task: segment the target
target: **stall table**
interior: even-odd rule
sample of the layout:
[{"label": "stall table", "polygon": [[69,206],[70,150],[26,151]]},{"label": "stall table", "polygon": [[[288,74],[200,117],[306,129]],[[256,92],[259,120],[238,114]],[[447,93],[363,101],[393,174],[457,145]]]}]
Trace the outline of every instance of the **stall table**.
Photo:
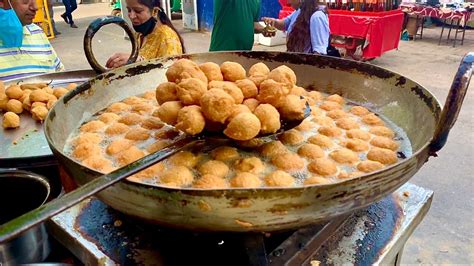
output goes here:
[{"label": "stall table", "polygon": [[[403,21],[403,12],[400,10],[396,10],[381,12],[362,12],[342,10],[331,10],[329,16],[330,28],[333,39],[332,43],[335,47],[344,48],[352,56],[356,50],[360,45],[361,54],[359,59],[368,60],[379,57],[385,52],[398,48]],[[342,43],[334,41],[341,37],[346,41]]]}]

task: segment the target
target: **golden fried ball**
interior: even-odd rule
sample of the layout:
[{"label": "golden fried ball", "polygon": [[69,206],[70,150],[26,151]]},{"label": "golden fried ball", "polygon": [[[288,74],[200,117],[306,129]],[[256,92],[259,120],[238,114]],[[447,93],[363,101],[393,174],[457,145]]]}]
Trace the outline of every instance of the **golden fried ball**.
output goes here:
[{"label": "golden fried ball", "polygon": [[266,80],[267,80],[267,75],[251,75],[253,76],[249,76],[248,79],[252,81],[257,87],[258,88],[259,88],[262,82]]},{"label": "golden fried ball", "polygon": [[252,112],[254,112],[257,107],[260,103],[257,99],[251,98],[244,100],[242,104],[246,105],[250,110]]},{"label": "golden fried ball", "polygon": [[337,94],[335,94],[328,96],[326,99],[326,101],[330,101],[335,102],[341,105],[343,105],[345,102],[344,98]]},{"label": "golden fried ball", "polygon": [[296,83],[296,75],[292,69],[284,65],[282,65],[272,70],[268,75],[268,79],[271,79],[277,82],[288,84],[289,85],[291,89]]},{"label": "golden fried ball", "polygon": [[150,134],[148,130],[141,128],[137,128],[127,132],[125,135],[125,139],[137,141],[142,141],[147,140],[150,136]]},{"label": "golden fried ball", "polygon": [[222,178],[226,177],[229,172],[229,167],[223,162],[219,160],[210,160],[206,162],[199,166],[198,170],[201,175],[211,175]]},{"label": "golden fried ball", "polygon": [[161,162],[145,169],[136,174],[135,176],[141,179],[148,179],[157,177],[162,173],[165,171],[165,167],[163,163]]},{"label": "golden fried ball", "polygon": [[264,171],[265,167],[265,164],[257,157],[247,157],[249,158],[244,158],[237,160],[234,164],[234,169],[238,172],[246,172],[254,174],[259,174]]},{"label": "golden fried ball", "polygon": [[6,110],[6,105],[9,99],[7,95],[3,93],[0,93],[0,110]]},{"label": "golden fried ball", "polygon": [[199,157],[188,151],[182,151],[175,154],[168,159],[168,163],[173,166],[185,166],[189,168],[194,168],[196,165],[199,159]]},{"label": "golden fried ball", "polygon": [[204,117],[210,120],[215,122],[224,123],[227,119],[233,112],[234,100],[229,94],[222,90],[218,89],[210,89],[203,94],[200,100],[201,109]]},{"label": "golden fried ball", "polygon": [[354,139],[358,139],[366,141],[368,141],[371,137],[369,133],[363,130],[359,129],[351,129],[346,132],[346,136],[349,138]]},{"label": "golden fried ball", "polygon": [[334,126],[334,120],[332,118],[322,115],[318,116],[317,116],[312,119],[315,122],[319,125],[322,126],[330,127]]},{"label": "golden fried ball", "polygon": [[24,92],[23,94],[19,100],[21,102],[22,102],[26,99],[29,99],[29,95],[30,95],[32,91],[28,89],[22,91]]},{"label": "golden fried ball", "polygon": [[[230,121],[234,118],[241,113],[252,113],[252,112],[246,105],[240,104],[236,104],[238,105],[233,105],[232,109],[232,113],[231,114],[227,119],[227,121]],[[221,127],[225,125],[220,124],[221,126]],[[223,129],[218,131],[221,131],[225,128],[221,128]]]},{"label": "golden fried ball", "polygon": [[242,141],[249,140],[257,136],[261,128],[261,124],[257,116],[253,114],[249,113],[242,113],[233,118],[224,130],[224,134],[230,138]]},{"label": "golden fried ball", "polygon": [[298,96],[303,96],[307,95],[308,92],[303,88],[298,86],[294,86],[290,91],[290,94]]},{"label": "golden fried ball", "polygon": [[115,123],[106,128],[105,133],[110,136],[123,134],[129,131],[130,130],[129,126],[126,125],[122,123],[117,123],[119,122]]},{"label": "golden fried ball", "polygon": [[114,169],[113,165],[111,161],[103,157],[102,155],[97,154],[90,157],[89,157],[82,161],[82,164],[86,166],[102,173],[108,173],[113,171]]},{"label": "golden fried ball", "polygon": [[324,111],[318,107],[316,106],[311,106],[311,112],[312,116],[316,117],[320,116],[324,116]]},{"label": "golden fried ball", "polygon": [[362,122],[363,122],[368,125],[375,126],[384,126],[384,124],[383,120],[378,117],[378,116],[373,113],[369,113],[371,114],[364,115],[362,118]]},{"label": "golden fried ball", "polygon": [[113,103],[105,110],[109,111],[107,112],[118,113],[126,111],[129,111],[131,108],[131,106],[127,104],[120,102],[115,102],[117,103]]},{"label": "golden fried ball", "polygon": [[282,100],[279,106],[279,111],[282,117],[286,120],[302,120],[304,117],[305,113],[306,101],[305,99],[301,99],[300,96],[293,95],[289,94],[291,95],[286,95]]},{"label": "golden fried ball", "polygon": [[223,162],[236,160],[240,158],[240,156],[237,149],[233,147],[225,146],[221,146],[211,151],[211,155],[214,160],[225,161]]},{"label": "golden fried ball", "polygon": [[334,110],[332,110],[328,112],[327,112],[326,116],[327,116],[333,119],[338,119],[347,117],[347,113],[345,111],[338,109]]},{"label": "golden fried ball", "polygon": [[342,109],[342,107],[339,103],[332,101],[325,101],[318,107],[324,110],[329,111],[333,110]]},{"label": "golden fried ball", "polygon": [[233,177],[230,181],[230,183],[232,187],[246,188],[256,188],[261,186],[262,182],[259,177],[251,173],[241,172],[243,173],[237,173],[235,177]]},{"label": "golden fried ball", "polygon": [[101,131],[106,125],[101,121],[97,120],[93,120],[84,124],[80,127],[80,131],[83,132],[92,132],[92,133]]},{"label": "golden fried ball", "polygon": [[237,80],[235,83],[240,89],[241,90],[243,94],[245,99],[249,98],[253,98],[257,96],[258,94],[258,89],[254,82],[248,79],[244,79],[240,80]]},{"label": "golden fried ball", "polygon": [[12,85],[5,89],[4,93],[11,99],[19,99],[23,96],[24,92],[23,91],[19,85]]},{"label": "golden fried ball", "polygon": [[260,133],[264,134],[273,133],[277,132],[280,129],[281,125],[280,118],[280,114],[276,108],[269,104],[261,104],[255,109],[254,113],[260,121],[261,125]]},{"label": "golden fried ball", "polygon": [[[29,98],[29,94],[28,97],[25,98],[22,102],[23,109],[28,110],[26,111],[30,111],[32,106],[32,104]],[[2,102],[1,98],[1,94],[0,93],[0,110],[2,110],[2,106],[1,105],[2,105],[1,100]],[[5,107],[6,109],[6,105],[5,103]]]},{"label": "golden fried ball", "polygon": [[238,104],[242,103],[244,99],[244,95],[240,89],[235,83],[226,81],[213,81],[208,84],[209,89],[219,89],[223,90],[227,93],[233,98],[235,103]]},{"label": "golden fried ball", "polygon": [[315,159],[324,157],[325,155],[324,151],[317,145],[309,143],[305,143],[307,144],[303,144],[298,150],[298,153],[300,156],[305,157],[311,159]]},{"label": "golden fried ball", "polygon": [[13,112],[6,112],[3,116],[3,120],[2,124],[3,128],[7,129],[10,128],[18,128],[20,125],[20,117],[16,114]]},{"label": "golden fried ball", "polygon": [[398,143],[391,139],[386,137],[379,136],[375,136],[370,142],[370,144],[376,147],[388,149],[395,151],[397,151],[399,147],[399,143]]},{"label": "golden fried ball", "polygon": [[169,140],[159,140],[150,145],[148,145],[146,149],[148,153],[153,153],[158,151],[170,145],[171,144]]},{"label": "golden fried ball", "polygon": [[129,164],[145,156],[145,153],[141,150],[135,146],[132,146],[128,148],[117,154],[117,160],[120,166],[128,165]]},{"label": "golden fried ball", "polygon": [[379,162],[383,164],[393,164],[397,162],[398,160],[396,152],[393,151],[388,149],[380,148],[373,148],[367,153],[367,158],[370,160]]},{"label": "golden fried ball", "polygon": [[101,150],[99,146],[95,144],[91,143],[83,143],[81,144],[76,146],[73,151],[72,153],[73,157],[81,161],[84,160],[89,157],[97,155],[101,153]]},{"label": "golden fried ball", "polygon": [[294,128],[297,130],[303,132],[310,131],[315,127],[314,123],[312,123],[310,118],[306,118],[308,119],[303,120],[301,124]]},{"label": "golden fried ball", "polygon": [[144,117],[138,114],[134,113],[129,113],[123,116],[124,117],[119,118],[118,122],[131,126],[132,125],[136,125],[141,123],[144,119]]},{"label": "golden fried ball", "polygon": [[194,105],[184,107],[179,111],[176,126],[176,128],[186,133],[191,135],[195,135],[200,133],[204,130],[205,124],[205,119],[201,110],[201,107]]},{"label": "golden fried ball", "polygon": [[298,131],[294,129],[293,129],[286,131],[278,136],[279,140],[281,140],[284,144],[291,145],[296,145],[300,144],[304,141],[304,137],[301,132]]},{"label": "golden fried ball", "polygon": [[334,144],[332,140],[328,137],[324,135],[320,134],[312,136],[309,139],[308,137],[308,142],[319,146],[323,148],[331,148]]},{"label": "golden fried ball", "polygon": [[289,90],[287,85],[284,83],[280,83],[275,81],[271,79],[268,79],[261,83],[259,91],[259,93],[257,96],[257,100],[262,103],[268,103],[278,108],[285,96],[289,94]]},{"label": "golden fried ball", "polygon": [[68,91],[67,89],[63,88],[59,87],[61,88],[58,88],[54,89],[53,95],[59,99],[60,98],[65,95]]},{"label": "golden fried ball", "polygon": [[102,141],[102,139],[101,135],[97,133],[86,132],[78,135],[73,141],[74,146],[81,145],[79,144],[89,143],[97,145]]},{"label": "golden fried ball", "polygon": [[146,92],[141,96],[143,99],[150,100],[154,103],[157,103],[156,96],[156,90],[150,90]]},{"label": "golden fried ball", "polygon": [[214,189],[227,188],[228,186],[226,180],[220,177],[215,176],[213,175],[208,174],[204,175],[199,179],[194,182],[193,186],[194,188],[209,189]]},{"label": "golden fried ball", "polygon": [[145,102],[145,100],[139,97],[135,96],[131,96],[127,98],[122,101],[124,103],[133,106],[131,105],[139,104]]},{"label": "golden fried ball", "polygon": [[337,167],[335,162],[329,159],[325,158],[319,158],[310,162],[308,166],[308,170],[313,173],[315,173],[322,176],[328,176],[335,175],[337,172]]},{"label": "golden fried ball", "polygon": [[206,76],[209,82],[216,80],[219,81],[223,81],[224,79],[223,75],[222,75],[220,67],[218,64],[211,62],[207,62],[200,65],[199,66],[199,67],[203,72]]},{"label": "golden fried ball", "polygon": [[311,98],[316,102],[320,102],[323,98],[322,94],[320,92],[316,91],[312,90],[314,91],[309,91],[307,94],[307,96]]},{"label": "golden fried ball", "polygon": [[368,173],[376,171],[380,169],[384,168],[384,164],[381,163],[377,161],[373,161],[367,160],[368,161],[363,161],[358,164],[357,167],[358,170],[364,172],[364,173]]},{"label": "golden fried ball", "polygon": [[183,79],[178,85],[177,90],[177,95],[180,101],[185,105],[195,105],[199,104],[199,102],[202,96],[207,90],[207,84],[198,79],[194,78]]},{"label": "golden fried ball", "polygon": [[328,179],[320,176],[312,176],[304,180],[304,185],[320,185],[332,183]]},{"label": "golden fried ball", "polygon": [[260,62],[251,66],[248,72],[249,76],[262,75],[268,75],[270,72],[270,70],[264,63]]},{"label": "golden fried ball", "polygon": [[120,117],[120,116],[114,113],[108,112],[102,114],[97,118],[104,123],[109,124],[114,122],[121,118]]},{"label": "golden fried ball", "polygon": [[357,152],[367,151],[369,148],[369,147],[368,143],[360,139],[349,139],[345,144],[346,147],[351,150]]},{"label": "golden fried ball", "polygon": [[6,107],[6,109],[8,112],[12,112],[17,114],[21,114],[23,111],[23,107],[22,102],[16,99],[11,99],[7,102]]},{"label": "golden fried ball", "polygon": [[132,107],[131,111],[134,112],[141,114],[148,114],[152,112],[153,111],[155,107],[153,104],[147,102],[143,102],[141,103],[133,104]]},{"label": "golden fried ball", "polygon": [[35,102],[44,102],[46,103],[49,99],[49,94],[43,90],[35,90],[30,93],[30,101]]},{"label": "golden fried ball", "polygon": [[153,116],[157,116],[160,120],[166,123],[171,125],[175,125],[177,122],[178,115],[179,111],[183,108],[183,105],[178,101],[170,101],[164,103],[157,109],[153,115]]},{"label": "golden fried ball", "polygon": [[161,129],[165,124],[159,119],[155,117],[150,117],[146,119],[141,123],[141,127],[142,127],[146,129],[152,130],[157,129]]},{"label": "golden fried ball", "polygon": [[288,153],[289,151],[285,145],[283,145],[283,143],[279,141],[272,141],[262,145],[260,148],[260,153],[264,156],[270,158],[274,157],[274,156],[285,153]]},{"label": "golden fried ball", "polygon": [[161,183],[162,183],[169,186],[174,186],[178,187],[187,186],[192,184],[194,180],[194,176],[190,169],[184,166],[178,166],[171,168],[166,171],[161,175],[160,179]]},{"label": "golden fried ball", "polygon": [[37,106],[33,107],[33,104],[31,110],[32,117],[34,120],[39,121],[43,121],[45,120],[48,113],[48,109],[44,106]]},{"label": "golden fried ball", "polygon": [[304,160],[296,154],[291,152],[286,152],[288,153],[277,154],[279,155],[273,157],[271,161],[274,165],[280,169],[287,171],[299,170],[303,169],[304,165]]},{"label": "golden fried ball", "polygon": [[292,187],[295,183],[295,179],[289,174],[285,172],[280,170],[277,170],[265,176],[264,180],[267,186],[272,187]]},{"label": "golden fried ball", "polygon": [[359,127],[359,123],[351,118],[347,118],[349,117],[345,118],[341,118],[336,120],[335,122],[338,127],[347,130],[354,129],[358,129]]},{"label": "golden fried ball", "polygon": [[166,73],[166,76],[169,82],[173,82],[178,83],[185,79],[190,78],[196,78],[207,84],[208,81],[206,76],[196,63],[190,60],[186,59],[180,59],[172,64],[168,69]]},{"label": "golden fried ball", "polygon": [[42,90],[43,90],[49,94],[51,94],[52,95],[54,91],[51,87],[47,86],[45,87],[43,87]]},{"label": "golden fried ball", "polygon": [[266,141],[260,138],[255,138],[245,141],[238,141],[236,142],[238,146],[238,147],[250,149],[256,149],[263,145],[265,142]]},{"label": "golden fried ball", "polygon": [[351,150],[344,148],[342,148],[331,152],[329,155],[332,159],[339,163],[344,164],[352,164],[358,162],[359,160],[358,154],[354,152]]},{"label": "golden fried ball", "polygon": [[224,80],[229,81],[236,82],[234,81],[245,79],[246,75],[246,70],[239,63],[227,61],[223,63],[222,63],[220,67],[222,73],[224,78]]},{"label": "golden fried ball", "polygon": [[368,109],[364,107],[360,106],[353,106],[352,108],[351,106],[350,112],[355,115],[359,116],[363,116],[368,114],[370,113]]},{"label": "golden fried ball", "polygon": [[369,132],[375,135],[380,136],[391,138],[393,138],[395,137],[395,133],[390,129],[384,126],[375,126],[370,128]]},{"label": "golden fried ball", "polygon": [[161,105],[162,104],[169,101],[176,101],[179,99],[177,95],[177,90],[178,86],[176,83],[172,82],[164,82],[159,85],[156,89],[156,98],[157,102]]},{"label": "golden fried ball", "polygon": [[323,126],[318,129],[318,131],[319,133],[329,137],[338,137],[342,135],[342,130],[337,127],[333,126]]}]

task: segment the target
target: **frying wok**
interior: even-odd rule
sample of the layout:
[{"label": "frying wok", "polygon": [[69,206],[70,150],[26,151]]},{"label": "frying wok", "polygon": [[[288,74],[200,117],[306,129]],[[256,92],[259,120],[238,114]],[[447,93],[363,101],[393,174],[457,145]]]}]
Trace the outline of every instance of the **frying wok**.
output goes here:
[{"label": "frying wok", "polygon": [[81,186],[102,174],[83,166],[62,151],[67,138],[83,121],[110,104],[155,88],[161,82],[166,80],[165,71],[175,61],[181,58],[187,58],[198,63],[211,61],[219,64],[225,61],[235,61],[247,68],[258,62],[264,62],[271,68],[284,64],[293,69],[298,77],[298,84],[309,90],[315,89],[328,93],[337,93],[355,102],[368,107],[387,118],[404,130],[411,144],[412,154],[398,163],[373,173],[349,179],[333,184],[291,188],[225,189],[205,190],[190,188],[173,188],[123,181],[98,193],[97,197],[113,208],[129,215],[155,223],[178,228],[202,231],[274,231],[294,228],[327,220],[370,204],[384,197],[408,181],[428,159],[445,144],[449,131],[456,119],[466,92],[473,69],[474,54],[467,55],[462,62],[454,81],[443,111],[437,99],[426,89],[412,80],[387,70],[369,64],[322,56],[283,53],[255,52],[226,52],[186,55],[148,61],[126,66],[98,76],[81,85],[54,106],[45,122],[45,135],[53,153],[69,175]]}]

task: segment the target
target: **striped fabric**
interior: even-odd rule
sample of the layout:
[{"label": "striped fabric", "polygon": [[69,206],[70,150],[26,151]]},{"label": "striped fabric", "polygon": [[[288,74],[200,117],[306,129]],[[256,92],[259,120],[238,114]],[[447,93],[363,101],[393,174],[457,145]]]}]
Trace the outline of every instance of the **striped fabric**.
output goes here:
[{"label": "striped fabric", "polygon": [[18,78],[45,73],[65,70],[64,67],[41,28],[34,24],[31,24],[23,27],[23,44],[21,48],[4,48],[0,39],[0,80],[6,80]]}]

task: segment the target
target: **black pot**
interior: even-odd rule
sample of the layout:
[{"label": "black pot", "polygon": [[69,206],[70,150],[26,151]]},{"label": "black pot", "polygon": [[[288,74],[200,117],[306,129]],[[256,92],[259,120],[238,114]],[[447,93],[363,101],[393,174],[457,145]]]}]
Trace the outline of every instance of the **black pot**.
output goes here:
[{"label": "black pot", "polygon": [[[0,169],[0,225],[27,212],[39,207],[45,203],[50,196],[51,191],[51,187],[47,179],[39,175],[27,171],[4,169]],[[40,224],[20,234],[13,239],[5,243],[0,243],[0,265],[5,264],[17,264],[41,262],[46,259],[50,252],[50,245],[44,224]]]}]

